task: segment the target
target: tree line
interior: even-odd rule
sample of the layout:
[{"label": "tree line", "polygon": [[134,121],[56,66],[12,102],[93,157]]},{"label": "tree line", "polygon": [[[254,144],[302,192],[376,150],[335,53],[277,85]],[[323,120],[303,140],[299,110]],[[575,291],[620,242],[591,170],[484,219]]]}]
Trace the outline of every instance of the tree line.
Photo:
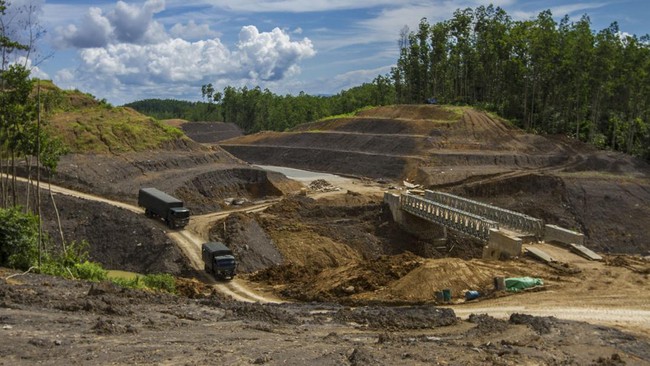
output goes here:
[{"label": "tree line", "polygon": [[395,101],[394,90],[389,79],[384,76],[379,76],[371,83],[365,83],[331,96],[313,96],[302,92],[297,95],[278,95],[267,89],[242,87],[238,88],[230,86],[225,87],[222,92],[216,91],[211,84],[202,85],[203,102],[192,102],[173,100],[149,99],[130,103],[125,105],[150,116],[161,119],[180,118],[192,121],[220,121],[235,123],[246,133],[252,133],[264,130],[284,131],[302,123],[309,122],[330,116],[349,113],[364,107],[390,104]]},{"label": "tree line", "polygon": [[589,17],[585,15],[573,22],[566,16],[556,23],[550,10],[541,12],[532,20],[514,21],[502,8],[491,6],[456,10],[451,19],[431,24],[424,17],[415,32],[405,28],[399,33],[400,56],[390,74],[397,103],[421,103],[431,97],[442,103],[470,104],[493,111],[528,131],[552,134],[565,134],[600,147],[618,150],[650,159],[650,36],[639,37],[621,32],[616,22],[599,31],[592,30]]}]

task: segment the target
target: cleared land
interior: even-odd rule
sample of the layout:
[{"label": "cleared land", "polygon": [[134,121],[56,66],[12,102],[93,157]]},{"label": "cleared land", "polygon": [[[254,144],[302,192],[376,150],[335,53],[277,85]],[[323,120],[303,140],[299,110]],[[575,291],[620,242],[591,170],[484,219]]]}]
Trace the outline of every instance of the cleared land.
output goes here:
[{"label": "cleared land", "polygon": [[[89,239],[92,258],[111,268],[143,273],[166,272],[195,279],[178,281],[181,297],[137,292],[29,274],[20,277],[4,269],[0,274],[0,318],[5,336],[0,352],[7,363],[67,363],[71,358],[101,363],[358,364],[414,364],[437,363],[468,364],[563,364],[641,364],[650,362],[648,317],[650,313],[649,262],[642,257],[650,248],[645,230],[650,223],[650,171],[647,164],[625,155],[597,151],[560,137],[528,135],[476,110],[425,106],[395,106],[365,111],[352,118],[321,121],[303,125],[288,133],[261,133],[220,143],[229,153],[208,140],[204,146],[185,138],[170,141],[153,150],[70,154],[60,163],[57,184],[132,205],[139,186],[152,185],[185,199],[195,215],[187,230],[173,232],[138,213],[103,203],[55,194],[68,240]],[[554,246],[543,247],[563,262],[553,268],[525,257],[504,262],[480,261],[481,244],[452,233],[445,244],[408,235],[393,222],[381,202],[381,192],[407,178],[426,187],[446,190],[542,218],[547,222],[584,231],[588,246],[605,253],[606,263],[589,262]],[[224,241],[236,252],[242,275],[233,283],[216,283],[202,272],[197,246],[207,238]],[[304,185],[250,166],[237,158],[253,163],[295,167],[357,176],[338,191],[322,192],[320,183],[305,196],[297,194]],[[526,276],[542,277],[545,288],[509,296],[492,291],[493,276]],[[435,291],[450,288],[455,297],[449,311],[435,307]],[[464,303],[464,290],[480,290],[484,296],[477,301]],[[246,198],[248,207],[234,209],[226,204],[229,198]],[[286,301],[278,305],[248,304],[232,301]],[[46,224],[56,241],[56,222]],[[510,315],[528,312],[553,318]],[[469,316],[486,312],[493,316]]]}]

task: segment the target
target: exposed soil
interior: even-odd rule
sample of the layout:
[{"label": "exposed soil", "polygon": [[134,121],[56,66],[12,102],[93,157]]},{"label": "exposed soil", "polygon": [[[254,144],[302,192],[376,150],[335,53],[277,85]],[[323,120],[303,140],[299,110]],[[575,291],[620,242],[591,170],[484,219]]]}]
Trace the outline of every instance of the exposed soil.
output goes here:
[{"label": "exposed soil", "polygon": [[650,254],[646,230],[650,222],[650,166],[645,162],[620,153],[598,151],[586,145],[563,137],[532,135],[511,127],[505,122],[473,109],[463,109],[455,112],[443,106],[388,106],[365,111],[356,117],[321,121],[302,125],[287,133],[265,132],[224,141],[219,145],[238,157],[253,163],[279,165],[335,173],[397,180],[406,178],[427,188],[447,190],[541,218],[547,223],[575,229],[585,233],[587,245],[597,250],[614,253]]},{"label": "exposed soil", "polygon": [[188,137],[195,141],[200,143],[213,144],[223,140],[229,139],[243,135],[241,129],[236,125],[232,123],[214,122],[185,122],[179,125],[179,126]]},{"label": "exposed soil", "polygon": [[[178,247],[166,234],[169,229],[161,222],[146,218],[143,214],[139,214],[104,203],[54,193],[53,197],[60,216],[61,226],[66,242],[77,241],[87,241],[89,245],[88,249],[89,259],[101,263],[105,268],[145,274],[156,273],[169,273],[177,276],[194,277],[198,274]],[[61,238],[53,202],[45,188],[41,195],[44,233],[50,238],[50,245],[60,248]],[[19,196],[26,197],[25,190],[26,184],[19,182]],[[35,197],[31,192],[34,201],[30,204],[35,205]]]},{"label": "exposed soil", "polygon": [[395,308],[377,307],[350,308],[321,304],[260,305],[231,302],[213,294],[202,295],[197,299],[122,289],[109,284],[94,284],[30,274],[8,278],[16,273],[0,269],[0,323],[3,341],[0,345],[1,363],[9,365],[46,363],[50,365],[67,365],[71,363],[116,364],[260,364],[343,365],[486,364],[642,364],[650,362],[648,339],[605,327],[541,317],[513,314],[508,322],[484,316],[474,316],[468,321],[458,320],[452,310],[428,306]]},{"label": "exposed soil", "polygon": [[226,198],[244,198],[250,200],[262,199],[268,196],[278,196],[300,190],[301,184],[287,180],[284,176],[253,167],[235,158],[218,147],[204,147],[190,140],[179,140],[163,149],[153,151],[115,155],[83,155],[77,154],[64,156],[58,166],[57,172],[52,181],[60,185],[130,203],[136,203],[139,188],[152,186],[181,198],[194,214],[213,212],[222,209]]},{"label": "exposed soil", "polygon": [[[66,240],[89,240],[91,258],[110,268],[143,273],[165,272],[193,279],[178,279],[180,297],[119,289],[107,284],[95,285],[30,274],[8,278],[15,273],[0,268],[0,324],[4,342],[0,343],[0,364],[64,363],[171,364],[283,364],[649,364],[650,310],[650,262],[645,257],[650,249],[646,229],[650,224],[650,169],[645,163],[621,154],[596,151],[563,138],[528,135],[473,109],[457,112],[430,106],[396,106],[367,111],[356,117],[305,124],[288,133],[265,133],[228,140],[221,146],[250,162],[300,168],[374,178],[331,185],[320,181],[304,185],[248,165],[220,148],[182,139],[160,150],[119,155],[73,155],[64,157],[53,180],[65,186],[134,205],[138,188],[151,185],[184,199],[194,215],[187,230],[169,232],[163,224],[146,218],[136,208],[55,195]],[[538,217],[548,222],[585,232],[588,246],[604,253],[605,263],[591,262],[550,244],[539,245],[559,261],[549,267],[525,256],[507,261],[479,261],[482,244],[449,231],[447,242],[415,237],[399,228],[382,202],[381,190],[395,187],[404,177],[427,188],[442,189]],[[236,253],[240,275],[232,282],[215,282],[201,270],[200,245],[203,240],[222,240]],[[544,279],[544,286],[513,295],[494,290],[494,277],[532,276]],[[43,198],[47,230],[56,246],[59,241],[49,196]],[[212,125],[191,125],[196,139],[218,139]],[[295,303],[271,305],[247,304],[238,301],[275,301],[278,297]],[[447,288],[453,295],[451,303],[442,303],[438,293]],[[464,292],[470,290],[480,291],[479,300],[465,301]],[[598,326],[558,319],[588,320]],[[223,209],[236,210],[242,211],[227,216]],[[605,253],[638,254],[620,256]]]}]

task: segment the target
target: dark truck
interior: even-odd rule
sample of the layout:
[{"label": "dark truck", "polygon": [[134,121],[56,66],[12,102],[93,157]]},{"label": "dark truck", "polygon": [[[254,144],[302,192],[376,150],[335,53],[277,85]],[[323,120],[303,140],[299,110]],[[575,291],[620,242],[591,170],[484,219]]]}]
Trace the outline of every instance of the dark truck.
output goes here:
[{"label": "dark truck", "polygon": [[202,256],[205,266],[205,271],[212,274],[217,278],[222,279],[233,279],[236,273],[236,262],[232,252],[226,245],[220,242],[207,242],[202,245]]},{"label": "dark truck", "polygon": [[182,201],[167,194],[155,188],[140,188],[138,198],[138,205],[145,208],[145,214],[147,217],[160,218],[172,229],[185,227],[189,222],[190,212],[184,205]]}]

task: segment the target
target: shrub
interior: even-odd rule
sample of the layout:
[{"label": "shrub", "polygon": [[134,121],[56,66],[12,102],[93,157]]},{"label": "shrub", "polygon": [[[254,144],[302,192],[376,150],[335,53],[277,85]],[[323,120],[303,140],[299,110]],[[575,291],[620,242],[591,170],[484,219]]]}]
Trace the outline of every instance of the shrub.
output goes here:
[{"label": "shrub", "polygon": [[67,244],[66,249],[57,254],[44,256],[41,267],[39,269],[40,273],[58,276],[66,278],[81,279],[92,281],[101,281],[107,279],[107,272],[100,264],[88,261],[88,254],[87,249],[89,245],[88,241],[83,240],[79,242],[73,241]]},{"label": "shrub", "polygon": [[143,280],[147,288],[165,291],[171,293],[176,293],[175,283],[175,279],[172,275],[168,274],[151,274],[143,277]]},{"label": "shrub", "polygon": [[0,265],[12,268],[25,270],[38,263],[38,219],[35,215],[21,212],[20,206],[15,208],[0,209]]},{"label": "shrub", "polygon": [[127,288],[139,289],[143,289],[146,287],[145,286],[140,276],[135,276],[137,277],[129,279],[123,278],[118,278],[110,277],[109,280],[119,286]]},{"label": "shrub", "polygon": [[102,266],[98,264],[93,262],[86,261],[82,263],[76,263],[73,268],[72,272],[77,278],[97,282],[105,280],[107,277],[107,272]]}]

